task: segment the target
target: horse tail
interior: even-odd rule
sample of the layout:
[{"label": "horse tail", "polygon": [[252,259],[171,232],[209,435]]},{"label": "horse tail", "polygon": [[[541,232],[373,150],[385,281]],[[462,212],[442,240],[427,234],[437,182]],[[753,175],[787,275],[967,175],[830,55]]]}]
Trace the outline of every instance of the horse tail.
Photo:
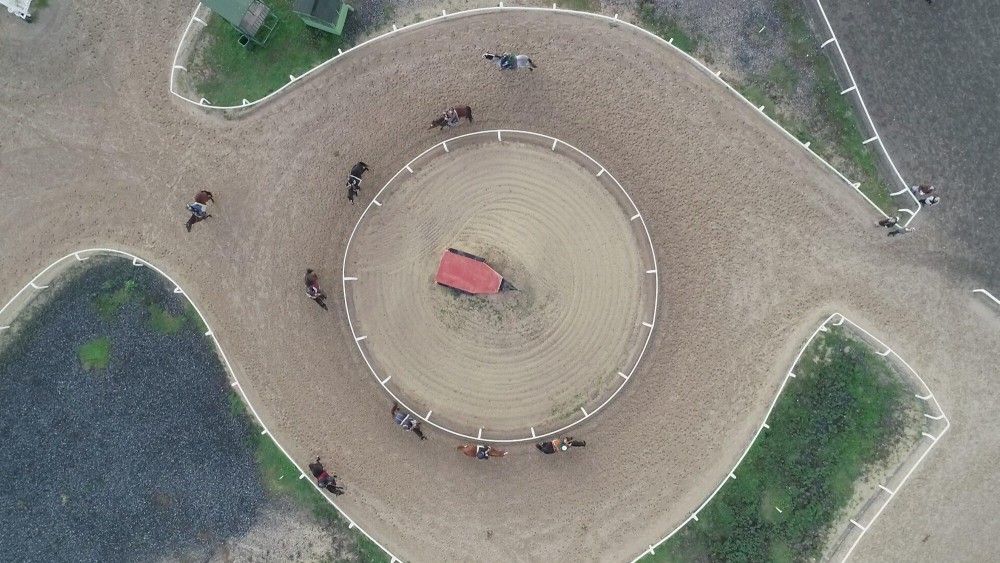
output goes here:
[{"label": "horse tail", "polygon": [[469,123],[473,123],[473,117],[472,110],[471,106],[466,106],[465,108],[467,112],[468,118]]}]

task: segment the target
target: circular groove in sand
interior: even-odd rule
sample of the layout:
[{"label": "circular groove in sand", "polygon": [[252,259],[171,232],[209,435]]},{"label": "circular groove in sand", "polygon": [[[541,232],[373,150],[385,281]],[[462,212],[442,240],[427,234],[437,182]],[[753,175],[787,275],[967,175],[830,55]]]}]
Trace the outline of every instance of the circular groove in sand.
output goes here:
[{"label": "circular groove in sand", "polygon": [[[418,155],[391,178],[365,210],[348,241],[343,264],[345,308],[356,343],[372,373],[389,394],[426,423],[457,436],[501,442],[525,441],[561,432],[595,414],[623,389],[648,345],[658,300],[656,264],[647,228],[633,201],[613,176],[585,153],[552,137],[526,132],[498,131],[482,131],[448,139]],[[481,255],[523,290],[515,294],[489,298],[457,297],[432,282],[438,259],[448,245]]]}]

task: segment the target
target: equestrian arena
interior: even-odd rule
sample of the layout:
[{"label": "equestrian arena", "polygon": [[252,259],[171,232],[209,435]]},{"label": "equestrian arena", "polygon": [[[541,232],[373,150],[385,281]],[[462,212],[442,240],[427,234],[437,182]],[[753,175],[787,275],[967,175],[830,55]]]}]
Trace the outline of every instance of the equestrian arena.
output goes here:
[{"label": "equestrian arena", "polygon": [[[807,151],[684,55],[643,33],[594,17],[543,11],[489,11],[428,22],[358,48],[238,118],[208,114],[170,95],[166,86],[174,49],[190,15],[190,6],[59,3],[36,28],[0,20],[1,137],[0,294],[11,296],[55,259],[91,247],[117,248],[150,261],[172,277],[203,312],[245,394],[274,437],[300,465],[321,454],[348,489],[336,504],[398,558],[415,561],[620,561],[635,558],[686,519],[727,475],[754,434],[799,348],[819,321],[836,310],[869,329],[920,372],[955,424],[854,551],[856,560],[985,560],[1000,547],[990,529],[996,476],[980,454],[997,442],[996,406],[980,401],[1000,360],[995,307],[972,296],[970,281],[927,260],[935,234],[919,231],[889,244],[870,205]],[[425,424],[425,442],[391,424],[392,392],[422,417],[462,434],[517,440],[577,423],[568,434],[587,440],[587,449],[542,457],[530,442],[505,444],[511,455],[484,464],[459,455],[454,447],[469,441]],[[522,290],[478,307],[433,285],[433,270],[447,245],[485,257]],[[185,233],[183,204],[200,188],[215,192],[214,217]],[[540,68],[502,74],[480,57],[498,46],[531,56]],[[462,134],[495,130],[535,132],[563,142],[554,149],[526,134],[457,141],[405,166],[425,151]],[[476,120],[442,133],[429,121],[452,105],[472,105]],[[358,159],[369,164],[358,206],[346,202],[342,179]],[[302,295],[304,269],[315,268],[331,298],[326,312]]]}]

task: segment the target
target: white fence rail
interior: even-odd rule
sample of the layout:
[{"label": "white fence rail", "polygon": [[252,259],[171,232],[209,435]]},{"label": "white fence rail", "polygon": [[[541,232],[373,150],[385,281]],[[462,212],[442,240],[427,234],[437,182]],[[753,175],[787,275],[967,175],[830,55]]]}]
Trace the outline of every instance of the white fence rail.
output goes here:
[{"label": "white fence rail", "polygon": [[[175,72],[187,72],[185,67],[178,65],[178,58],[194,21],[204,22],[196,17],[201,3],[195,10],[179,42],[170,73],[170,93],[187,102],[202,108],[218,110],[237,110],[251,108],[272,99],[297,82],[317,72],[343,57],[365,46],[406,31],[429,25],[450,18],[475,14],[514,11],[569,14],[578,17],[592,18],[644,34],[679,54],[760,114],[772,125],[782,132],[838,176],[858,194],[862,197],[882,216],[888,218],[888,214],[877,205],[860,190],[860,182],[853,182],[810,148],[809,143],[804,143],[765,113],[763,106],[756,106],[721,77],[721,71],[713,71],[700,61],[673,45],[673,39],[666,40],[639,26],[619,19],[617,14],[613,17],[591,13],[558,8],[554,3],[552,7],[524,7],[504,6],[502,1],[498,7],[478,8],[450,13],[443,10],[441,15],[399,28],[394,25],[392,30],[354,46],[323,62],[299,76],[290,76],[290,81],[277,90],[257,100],[251,101],[244,99],[242,104],[229,106],[212,104],[204,98],[196,101],[177,92],[175,86]],[[904,209],[910,216],[905,225],[909,223],[920,209],[919,204],[916,211]],[[879,137],[879,146],[885,151]],[[874,126],[868,116],[869,121],[874,131]]]},{"label": "white fence rail", "polygon": [[[0,320],[5,311],[23,294],[29,290],[40,291],[50,287],[36,283],[48,272],[66,260],[73,259],[81,262],[89,259],[88,254],[99,255],[111,255],[131,259],[134,266],[140,267],[147,266],[159,274],[174,286],[174,292],[184,295],[207,329],[205,335],[211,338],[219,355],[222,359],[229,375],[232,379],[231,386],[239,391],[241,396],[265,434],[269,435],[276,445],[300,473],[300,478],[311,478],[271,433],[244,391],[228,359],[208,321],[191,297],[166,273],[149,262],[132,254],[114,249],[92,248],[71,253],[57,260],[41,271],[8,301],[0,310]],[[347,520],[349,528],[356,529],[386,553],[394,563],[401,561],[353,520],[342,508],[313,483],[314,488]],[[8,329],[10,325],[0,327],[0,331]]]},{"label": "white fence rail", "polygon": [[792,372],[805,351],[820,332],[827,332],[827,326],[839,326],[846,322],[865,335],[880,347],[878,354],[882,356],[891,355],[903,365],[906,369],[923,387],[924,393],[915,395],[917,399],[933,404],[936,415],[924,415],[930,419],[936,421],[944,420],[945,428],[935,436],[923,432],[923,436],[930,441],[930,445],[904,475],[893,490],[880,485],[881,489],[888,493],[888,497],[865,526],[851,520],[860,531],[841,561],[846,561],[860,541],[916,469],[950,427],[950,422],[925,382],[911,367],[889,347],[868,332],[839,313],[833,313],[820,324],[802,347],[792,363],[759,427],[740,457],[727,475],[706,500],[679,525],[668,534],[631,561],[635,563],[644,557],[655,553],[655,549],[670,539],[691,521],[698,521],[698,515],[714,498],[730,479],[737,479],[736,471],[757,440],[763,430],[769,428],[768,419],[790,379],[797,377]]},{"label": "white fence rail", "polygon": [[[354,340],[366,364],[374,377],[387,393],[407,411],[425,423],[457,437],[472,440],[499,443],[514,443],[530,441],[561,433],[594,416],[618,395],[634,374],[650,342],[656,320],[659,293],[658,270],[654,249],[648,228],[634,201],[617,179],[602,165],[577,147],[551,136],[520,130],[486,130],[455,136],[440,142],[422,152],[412,159],[390,178],[386,184],[377,192],[358,220],[347,242],[342,267],[342,282],[345,311]],[[351,242],[369,211],[382,206],[378,199],[402,173],[413,174],[416,162],[430,153],[440,149],[449,152],[448,143],[455,144],[464,139],[480,138],[484,141],[502,142],[505,134],[522,138],[544,139],[544,145],[554,151],[560,145],[565,146],[584,158],[596,167],[595,176],[608,178],[628,200],[635,214],[630,213],[632,222],[639,221],[647,241],[652,268],[644,269],[645,275],[653,275],[654,294],[653,305],[648,321],[641,322],[648,332],[638,356],[627,373],[619,372],[621,381],[613,393],[591,412],[581,408],[583,416],[559,429],[537,434],[534,427],[530,427],[530,434],[519,439],[483,437],[483,427],[474,434],[468,434],[451,429],[429,419],[432,409],[425,415],[421,415],[388,387],[391,375],[384,378],[379,375],[365,351],[362,341],[367,340],[367,335],[358,335],[351,313],[348,298],[348,282],[355,282],[359,278],[348,274],[347,263]]]},{"label": "white fence rail", "polygon": [[915,194],[910,191],[908,183],[904,180],[890,156],[872,119],[839,42],[834,32],[820,0],[815,0],[818,9],[823,18],[827,30],[831,37],[821,44],[822,49],[831,44],[836,46],[836,50],[850,80],[850,86],[840,94],[845,95],[852,92],[856,96],[873,136],[862,143],[865,144],[876,142],[886,160],[899,182],[902,188],[890,194],[894,196],[909,194],[916,205],[916,211],[903,208],[899,210],[910,214],[910,216],[903,226],[908,226],[922,207]]}]

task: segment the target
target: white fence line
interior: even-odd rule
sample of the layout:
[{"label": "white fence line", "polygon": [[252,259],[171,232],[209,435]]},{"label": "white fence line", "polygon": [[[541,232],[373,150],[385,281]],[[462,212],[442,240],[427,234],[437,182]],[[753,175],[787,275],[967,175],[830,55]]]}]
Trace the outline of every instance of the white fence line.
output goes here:
[{"label": "white fence line", "polygon": [[815,0],[831,38],[822,44],[820,48],[824,48],[829,44],[834,44],[850,80],[850,87],[843,93],[854,92],[864,113],[873,136],[862,144],[867,144],[875,140],[903,189],[891,195],[900,195],[907,192],[916,205],[916,212],[908,209],[899,209],[910,214],[909,219],[903,224],[907,227],[920,211],[922,206],[916,196],[909,189],[909,184],[904,180],[890,156],[872,119],[856,82],[853,74],[827,16],[820,0]]},{"label": "white fence line", "polygon": [[[79,262],[90,258],[80,256],[81,254],[92,253],[100,255],[114,255],[132,259],[133,265],[150,267],[174,286],[174,293],[181,293],[197,313],[207,329],[206,336],[211,337],[216,349],[221,357],[232,380],[231,387],[238,389],[243,400],[262,429],[262,434],[267,434],[279,449],[299,472],[302,477],[308,475],[270,431],[248,398],[214,332],[210,327],[206,318],[190,296],[166,273],[148,261],[126,252],[114,249],[98,248],[90,248],[71,253],[57,260],[41,271],[8,301],[0,310],[0,315],[29,288],[39,291],[49,286],[40,286],[34,283],[55,266],[68,259],[73,258]],[[314,489],[325,498],[349,523],[349,528],[355,528],[387,554],[393,563],[401,560],[363,529],[339,506],[313,482]]]},{"label": "white fence line", "polygon": [[[793,361],[761,423],[753,437],[732,469],[713,491],[709,497],[685,520],[668,534],[631,561],[635,563],[644,557],[655,553],[655,548],[666,542],[690,522],[698,520],[697,515],[717,494],[728,481],[736,478],[735,473],[763,430],[770,427],[766,422],[790,379],[796,377],[792,372],[805,351],[820,332],[826,332],[828,323],[832,326],[839,326],[846,322],[875,342],[887,352],[892,354],[920,383],[926,391],[926,395],[915,395],[919,400],[932,401],[940,417],[929,417],[933,420],[944,420],[945,428],[936,437],[923,434],[931,439],[931,444],[908,471],[894,490],[865,527],[858,526],[862,531],[841,561],[846,561],[865,534],[906,482],[911,475],[950,427],[950,422],[927,385],[912,367],[880,340],[858,325],[839,313],[833,313],[828,317],[814,330]],[[834,318],[839,318],[838,322],[830,323]]]},{"label": "white fence line", "polygon": [[[621,25],[650,37],[678,53],[704,73],[719,83],[765,118],[770,124],[782,132],[838,176],[885,218],[890,216],[860,190],[860,182],[853,182],[826,160],[811,149],[808,142],[804,143],[765,113],[763,106],[756,106],[721,77],[721,71],[713,71],[700,61],[673,44],[673,38],[666,40],[639,26],[617,18],[593,13],[557,8],[555,4],[551,7],[524,7],[504,6],[497,7],[477,8],[451,13],[444,12],[440,15],[400,28],[395,27],[391,30],[352,47],[325,61],[287,83],[277,90],[255,101],[244,100],[243,104],[235,106],[223,106],[213,105],[203,98],[199,101],[192,100],[176,92],[174,88],[174,74],[180,67],[176,63],[181,48],[191,27],[190,21],[181,38],[171,71],[170,86],[170,93],[187,102],[205,109],[226,110],[234,110],[250,108],[272,99],[289,87],[355,50],[390,36],[450,18],[480,13],[489,13],[507,11],[516,11],[558,13],[598,19],[615,26]],[[903,226],[908,225],[917,213],[906,209],[902,209],[912,215]]]},{"label": "white fence line", "polygon": [[994,296],[988,291],[984,289],[974,289],[973,292],[976,293],[981,293],[985,295],[994,302],[998,305],[1000,305],[1000,299]]},{"label": "white fence line", "polygon": [[[561,433],[592,417],[614,399],[629,381],[637,368],[651,340],[658,309],[658,270],[654,248],[648,228],[634,201],[617,179],[598,162],[580,149],[555,137],[527,131],[502,129],[473,132],[449,138],[428,148],[412,159],[391,177],[385,185],[377,192],[356,223],[345,248],[342,266],[342,281],[344,305],[351,332],[365,362],[372,374],[386,392],[408,412],[425,423],[454,436],[472,440],[484,440],[496,443],[517,443],[530,441]],[[420,416],[415,409],[408,405],[387,386],[390,376],[383,379],[376,371],[360,343],[362,338],[356,331],[348,304],[347,283],[358,279],[347,274],[347,260],[353,238],[369,210],[374,206],[382,206],[376,201],[393,181],[403,173],[412,174],[414,163],[439,147],[446,148],[446,143],[481,135],[487,141],[502,139],[501,134],[507,134],[536,137],[546,140],[545,147],[551,141],[551,150],[555,150],[558,145],[566,146],[587,159],[601,171],[598,176],[607,176],[620,190],[628,200],[635,212],[632,221],[638,218],[645,233],[653,268],[644,271],[655,276],[653,309],[649,321],[641,323],[648,329],[643,347],[627,375],[619,373],[622,377],[622,381],[613,393],[592,412],[583,410],[584,416],[559,429],[537,435],[534,427],[530,427],[531,435],[515,439],[491,439],[482,437],[482,427],[475,435],[458,432],[430,420],[428,416]]]}]

